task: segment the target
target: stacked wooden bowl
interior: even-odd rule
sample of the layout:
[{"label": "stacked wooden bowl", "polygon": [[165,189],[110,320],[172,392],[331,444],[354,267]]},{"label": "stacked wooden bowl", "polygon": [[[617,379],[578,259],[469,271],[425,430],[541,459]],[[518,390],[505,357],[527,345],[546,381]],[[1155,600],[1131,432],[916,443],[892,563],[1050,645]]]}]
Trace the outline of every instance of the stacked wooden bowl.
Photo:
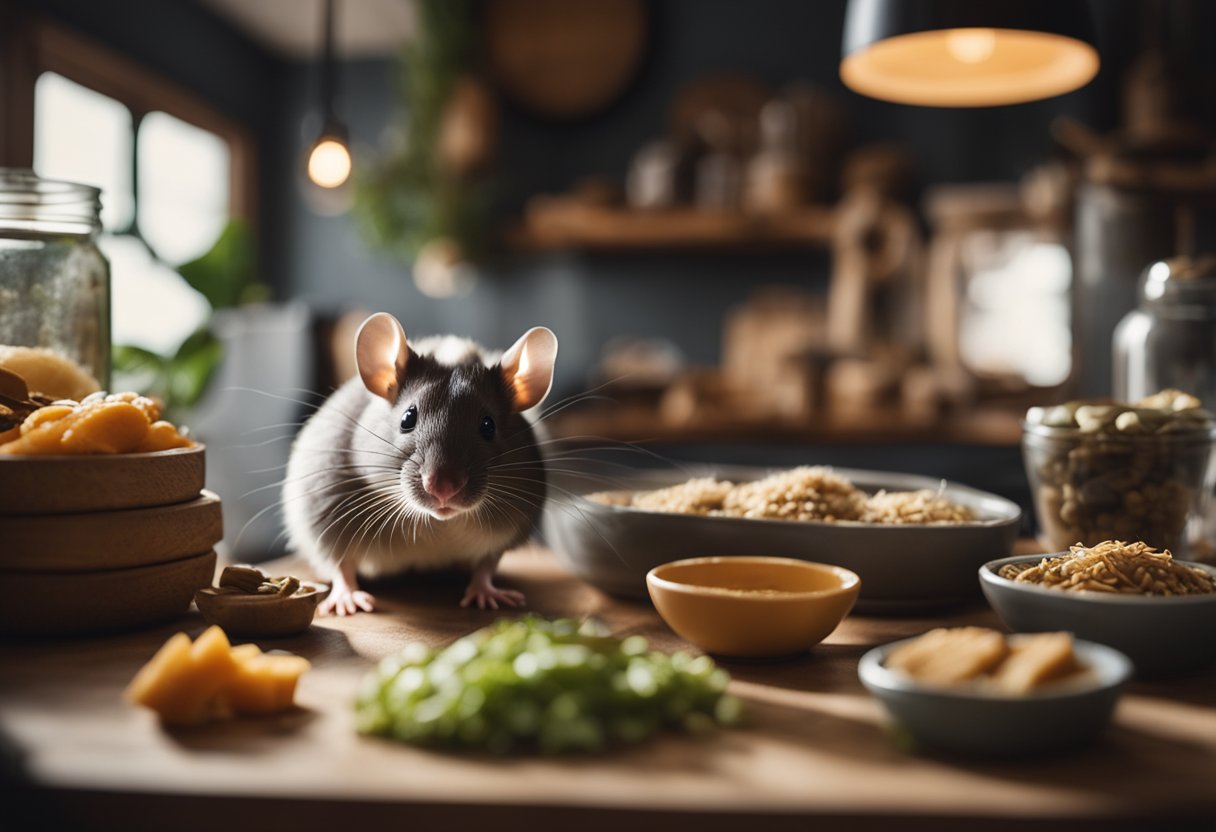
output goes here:
[{"label": "stacked wooden bowl", "polygon": [[184,613],[198,588],[212,584],[216,557],[213,547],[222,537],[221,505],[217,495],[203,490],[205,467],[203,446],[150,453],[78,456],[0,456],[0,586],[4,589],[0,612],[0,635],[83,635],[164,622]]}]

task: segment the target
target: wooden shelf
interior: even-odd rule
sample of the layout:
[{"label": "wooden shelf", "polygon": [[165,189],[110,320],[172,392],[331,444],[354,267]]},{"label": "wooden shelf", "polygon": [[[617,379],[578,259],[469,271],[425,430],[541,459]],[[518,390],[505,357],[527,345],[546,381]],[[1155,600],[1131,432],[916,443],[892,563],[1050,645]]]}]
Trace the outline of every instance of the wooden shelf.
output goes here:
[{"label": "wooden shelf", "polygon": [[717,251],[735,249],[825,248],[830,244],[834,225],[834,213],[829,207],[809,206],[796,213],[767,217],[752,216],[736,213],[716,213],[686,207],[651,211],[644,211],[586,203],[567,198],[547,198],[532,201],[525,222],[507,232],[506,243],[513,251],[538,252],[566,249],[583,249],[605,251],[700,249]]},{"label": "wooden shelf", "polygon": [[1013,447],[1021,443],[1021,414],[998,408],[977,409],[932,420],[917,421],[907,419],[897,412],[876,412],[870,415],[824,416],[812,422],[786,422],[775,420],[709,418],[686,424],[664,422],[653,409],[620,407],[568,413],[546,423],[553,437],[575,441],[585,437],[616,441],[661,444],[740,444],[868,444],[877,445],[937,443],[984,446]]}]

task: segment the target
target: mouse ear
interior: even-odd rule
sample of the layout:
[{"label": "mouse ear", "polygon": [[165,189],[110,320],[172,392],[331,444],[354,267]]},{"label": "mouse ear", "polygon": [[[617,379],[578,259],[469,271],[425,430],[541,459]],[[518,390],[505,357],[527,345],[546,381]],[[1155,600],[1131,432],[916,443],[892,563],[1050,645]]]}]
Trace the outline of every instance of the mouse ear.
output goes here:
[{"label": "mouse ear", "polygon": [[410,354],[406,334],[398,320],[390,314],[381,312],[371,315],[361,324],[355,339],[355,354],[357,367],[364,384],[370,392],[394,405]]},{"label": "mouse ear", "polygon": [[504,353],[500,363],[504,380],[513,397],[515,411],[521,412],[537,405],[547,396],[551,386],[558,345],[556,337],[552,331],[544,327],[533,327]]}]

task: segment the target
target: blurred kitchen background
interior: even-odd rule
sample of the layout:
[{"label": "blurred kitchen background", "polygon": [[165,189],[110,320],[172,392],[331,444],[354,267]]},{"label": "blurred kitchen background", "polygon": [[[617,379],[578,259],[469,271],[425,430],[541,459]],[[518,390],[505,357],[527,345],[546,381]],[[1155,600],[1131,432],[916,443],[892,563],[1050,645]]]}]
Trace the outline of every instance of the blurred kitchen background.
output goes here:
[{"label": "blurred kitchen background", "polygon": [[[852,92],[840,80],[846,0],[231,0],[8,0],[0,5],[0,164],[103,188],[101,248],[112,263],[114,386],[154,389],[207,442],[210,485],[224,497],[228,544],[250,559],[282,548],[273,502],[294,423],[350,372],[350,337],[367,311],[394,312],[412,337],[451,331],[501,348],[534,324],[552,327],[561,343],[549,431],[632,465],[658,464],[656,458],[769,466],[821,463],[945,476],[1030,504],[1018,443],[1026,407],[1112,392],[1115,325],[1137,306],[1140,276],[1156,260],[1216,252],[1216,4],[1202,0],[1103,0],[1085,5],[1101,64],[1094,80],[1067,94],[1014,105],[938,107],[892,103]],[[981,37],[956,44],[959,62],[984,61],[993,48]],[[1214,384],[1214,349],[1196,358],[1195,385]],[[1215,408],[1213,387],[1193,390]]]}]

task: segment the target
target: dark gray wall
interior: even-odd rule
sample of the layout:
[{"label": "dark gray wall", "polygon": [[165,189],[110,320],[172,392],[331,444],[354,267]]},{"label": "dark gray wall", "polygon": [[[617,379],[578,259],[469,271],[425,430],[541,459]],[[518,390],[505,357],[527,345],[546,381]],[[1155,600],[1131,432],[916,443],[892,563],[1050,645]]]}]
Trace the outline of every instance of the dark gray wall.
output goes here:
[{"label": "dark gray wall", "polygon": [[[560,125],[538,120],[506,103],[503,120],[501,168],[508,210],[517,209],[530,193],[562,191],[581,176],[600,173],[621,181],[636,148],[662,131],[670,102],[682,86],[710,72],[740,72],[775,87],[794,80],[808,80],[837,94],[848,110],[854,144],[881,140],[905,143],[916,160],[920,183],[1011,180],[1052,153],[1048,127],[1058,115],[1068,114],[1102,131],[1118,125],[1118,82],[1138,48],[1151,5],[1139,0],[1103,0],[1095,4],[1103,70],[1087,88],[1052,100],[1009,107],[960,110],[917,108],[878,102],[847,92],[837,78],[845,0],[659,0],[653,3],[654,34],[649,59],[631,90],[604,114],[579,123]],[[282,196],[288,234],[282,254],[289,281],[284,289],[329,312],[357,304],[398,313],[410,332],[455,332],[503,345],[527,327],[541,322],[555,329],[563,345],[559,389],[575,387],[607,338],[618,333],[663,334],[673,339],[695,362],[716,362],[722,314],[756,287],[771,282],[823,286],[827,265],[823,256],[621,255],[571,255],[517,258],[488,265],[471,297],[436,301],[415,290],[406,265],[368,249],[347,217],[318,217],[295,193]],[[398,114],[392,61],[364,61],[344,64],[341,79],[341,108],[351,127],[357,157],[375,148]],[[300,128],[313,108],[315,68],[297,65],[291,73],[285,162],[294,163],[312,136]],[[1215,5],[1183,1],[1169,4],[1195,24],[1175,34],[1175,42],[1200,43],[1197,32],[1216,33]]]}]

